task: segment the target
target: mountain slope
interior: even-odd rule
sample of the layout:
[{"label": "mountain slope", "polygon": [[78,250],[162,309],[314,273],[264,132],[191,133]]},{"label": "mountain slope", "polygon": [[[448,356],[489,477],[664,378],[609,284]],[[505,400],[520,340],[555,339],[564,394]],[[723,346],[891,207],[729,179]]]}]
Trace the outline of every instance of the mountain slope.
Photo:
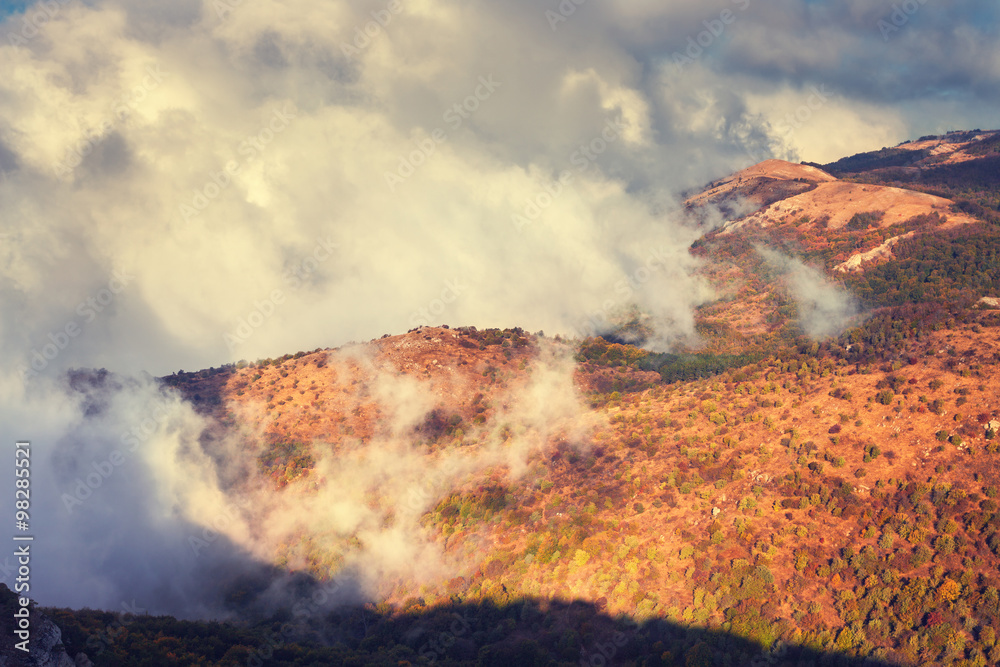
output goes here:
[{"label": "mountain slope", "polygon": [[[94,632],[121,618],[102,612],[47,611],[61,626],[68,656],[88,652],[97,664],[123,664],[138,653],[204,664],[247,664],[273,656],[277,664],[599,664],[781,664],[801,660],[855,664],[1000,664],[1000,399],[995,388],[1000,362],[1000,312],[990,306],[1000,277],[1000,234],[990,220],[941,197],[875,183],[890,169],[982,168],[995,139],[991,132],[929,139],[821,168],[770,160],[711,184],[687,200],[691,213],[723,221],[691,248],[720,297],[696,313],[702,347],[660,354],[599,338],[573,342],[511,329],[424,327],[345,348],[317,350],[161,378],[164,393],[178,392],[195,407],[204,426],[199,442],[219,477],[199,476],[198,498],[243,500],[233,519],[213,529],[268,567],[225,583],[222,597],[240,623],[212,626],[155,618],[129,619],[127,638],[92,647]],[[346,583],[362,597],[337,607],[308,602]],[[72,385],[85,394],[103,380]]]},{"label": "mountain slope", "polygon": [[[923,301],[974,303],[984,297],[993,297],[1000,274],[1000,258],[996,254],[999,219],[980,204],[969,200],[954,201],[935,194],[896,187],[903,184],[878,176],[886,160],[898,162],[904,157],[929,181],[941,170],[956,168],[989,174],[999,133],[971,133],[924,140],[913,146],[903,144],[886,157],[884,151],[856,156],[826,166],[766,161],[713,184],[686,200],[689,212],[712,221],[723,217],[717,228],[695,243],[693,252],[703,260],[702,273],[715,287],[720,298],[699,308],[698,324],[706,350],[730,353],[790,344],[802,331],[809,314],[836,302],[836,294],[855,296],[839,300],[844,322],[852,311]],[[976,200],[988,202],[1000,194],[1000,182],[991,185],[985,180]],[[847,173],[847,168],[870,170]],[[923,153],[939,155],[932,160]]]}]

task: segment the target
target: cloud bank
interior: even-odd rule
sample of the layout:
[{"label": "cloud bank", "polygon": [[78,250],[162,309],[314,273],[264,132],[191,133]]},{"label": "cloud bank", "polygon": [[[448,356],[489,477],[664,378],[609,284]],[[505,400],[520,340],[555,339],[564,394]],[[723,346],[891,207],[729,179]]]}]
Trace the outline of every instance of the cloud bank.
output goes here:
[{"label": "cloud bank", "polygon": [[[374,599],[402,581],[411,587],[473,572],[482,552],[469,537],[446,551],[420,521],[443,498],[474,483],[503,484],[531,473],[538,455],[558,441],[585,452],[600,421],[585,408],[574,382],[571,348],[544,342],[525,382],[495,395],[496,415],[480,425],[468,425],[454,443],[429,444],[419,428],[439,401],[430,382],[401,374],[358,347],[332,354],[329,362],[341,377],[351,377],[359,367],[363,378],[345,411],[378,408],[373,436],[307,443],[315,464],[310,472],[279,488],[258,464],[258,457],[270,447],[259,428],[226,429],[193,410],[175,391],[149,379],[131,379],[104,372],[73,372],[62,405],[52,405],[49,429],[32,442],[33,529],[35,536],[31,596],[49,605],[121,609],[123,604],[184,617],[224,617],[239,613],[266,613],[277,605],[292,606],[314,589],[302,585],[312,579],[337,592],[324,605]],[[243,406],[241,425],[265,424],[269,417],[263,406]],[[3,580],[11,586],[16,569],[7,560]]]},{"label": "cloud bank", "polygon": [[763,256],[769,266],[781,275],[797,306],[797,319],[804,332],[812,338],[824,338],[841,335],[850,325],[857,323],[857,318],[862,312],[860,302],[842,287],[834,284],[818,269],[805,264],[800,260],[762,246],[757,246],[755,250]]},{"label": "cloud bank", "polygon": [[[663,246],[680,258],[693,233],[676,213],[676,193],[768,156],[822,160],[954,126],[990,125],[1000,71],[995,7],[988,3],[906,3],[898,17],[891,2],[718,1],[694,6],[689,3],[361,2],[187,0],[175,3],[59,1],[8,14],[0,24],[0,207],[4,211],[0,295],[4,305],[3,351],[25,369],[33,362],[47,373],[80,364],[157,374],[369,338],[410,327],[451,282],[464,285],[460,295],[432,315],[442,322],[526,327],[564,333],[604,310],[618,283],[647,261],[648,249]],[[683,313],[705,296],[685,260],[633,295],[664,322],[663,343],[691,331]]]},{"label": "cloud bank", "polygon": [[[114,606],[124,590],[146,591],[167,608],[208,613],[197,582],[274,557],[238,502],[225,512],[229,523],[194,566],[187,557],[189,531],[206,525],[200,510],[260,493],[229,486],[239,476],[199,445],[204,421],[145,377],[363,340],[429,322],[518,327],[572,335],[637,303],[656,327],[655,344],[663,349],[693,333],[692,308],[711,297],[686,249],[701,234],[678,213],[677,193],[767,157],[821,161],[949,128],[994,125],[1000,62],[995,2],[760,1],[569,3],[429,1],[193,0],[166,2],[57,0],[0,7],[0,425],[10,437],[31,440],[37,458],[38,534],[68,538],[37,543],[41,562],[62,563],[49,580],[52,602]],[[814,335],[830,334],[851,306],[801,269],[798,298]],[[87,502],[89,523],[68,522],[61,494],[96,473],[102,485]],[[63,372],[81,366],[117,371],[105,384],[71,388]],[[90,575],[120,572],[118,581]],[[161,567],[152,581],[145,563]]]}]

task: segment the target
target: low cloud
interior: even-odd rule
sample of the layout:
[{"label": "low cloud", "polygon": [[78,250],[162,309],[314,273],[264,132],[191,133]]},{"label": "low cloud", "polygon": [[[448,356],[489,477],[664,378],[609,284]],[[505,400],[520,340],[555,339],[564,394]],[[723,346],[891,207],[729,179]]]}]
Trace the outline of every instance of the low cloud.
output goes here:
[{"label": "low cloud", "polygon": [[[328,603],[375,598],[401,579],[414,584],[437,582],[478,566],[478,549],[445,549],[420,521],[441,499],[474,481],[505,484],[529,474],[530,464],[547,448],[562,442],[585,452],[598,421],[584,405],[573,379],[574,364],[569,347],[544,340],[524,379],[492,394],[495,416],[481,424],[466,424],[462,436],[431,447],[420,427],[440,405],[441,386],[404,374],[359,346],[332,353],[328,362],[340,378],[361,378],[345,411],[376,409],[371,436],[308,443],[315,464],[310,472],[278,488],[257,463],[271,445],[265,434],[271,415],[260,406],[245,404],[234,428],[223,428],[155,380],[97,372],[75,372],[67,383],[21,403],[29,412],[43,402],[59,415],[31,441],[38,557],[34,562],[32,596],[45,604],[115,608],[133,600],[144,609],[186,617],[224,617],[238,611],[231,600],[240,598],[240,613],[294,604],[295,580],[338,581],[338,595]],[[451,378],[449,390],[463,391]]]},{"label": "low cloud", "polygon": [[796,303],[798,320],[804,332],[812,338],[825,338],[839,335],[851,325],[856,323],[856,318],[863,312],[857,299],[841,286],[831,283],[822,271],[807,265],[800,260],[762,246],[757,246],[756,251],[762,255],[770,267],[780,273]]}]

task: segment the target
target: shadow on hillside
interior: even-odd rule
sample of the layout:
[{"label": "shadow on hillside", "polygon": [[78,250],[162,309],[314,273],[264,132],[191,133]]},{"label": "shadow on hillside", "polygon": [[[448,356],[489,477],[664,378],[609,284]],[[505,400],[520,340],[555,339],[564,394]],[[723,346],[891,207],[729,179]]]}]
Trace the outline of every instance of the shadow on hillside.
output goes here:
[{"label": "shadow on hillside", "polygon": [[603,613],[593,602],[568,602],[527,599],[503,603],[451,603],[428,608],[411,599],[406,610],[393,613],[370,605],[321,612],[304,600],[255,625],[178,621],[170,617],[140,616],[124,620],[128,631],[95,653],[94,627],[101,627],[116,615],[91,611],[46,610],[62,628],[67,655],[87,652],[95,665],[162,664],[255,665],[468,665],[507,666],[602,665],[766,666],[885,665],[892,664],[777,642],[767,651],[759,643],[730,632],[701,629],[656,619],[640,623]]},{"label": "shadow on hillside", "polygon": [[658,618],[638,623],[624,616],[612,617],[591,602],[579,601],[570,602],[527,599],[498,605],[460,603],[415,610],[369,619],[363,635],[357,633],[361,609],[331,621],[362,637],[356,647],[380,646],[392,653],[391,646],[408,648],[406,659],[425,658],[434,664],[459,665],[629,665],[884,665],[888,663],[776,642],[767,651],[757,642],[733,633],[686,626]]},{"label": "shadow on hillside", "polygon": [[171,375],[159,378],[162,383],[178,390],[181,394],[198,412],[203,414],[212,412],[225,401],[223,391],[229,378],[236,372],[235,366],[230,364],[222,367],[187,373],[180,371]]}]

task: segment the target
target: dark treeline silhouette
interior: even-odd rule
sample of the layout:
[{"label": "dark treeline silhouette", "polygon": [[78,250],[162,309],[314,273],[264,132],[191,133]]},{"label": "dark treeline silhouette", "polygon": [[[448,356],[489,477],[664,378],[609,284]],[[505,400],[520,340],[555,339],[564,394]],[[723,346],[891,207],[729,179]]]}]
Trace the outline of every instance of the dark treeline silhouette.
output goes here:
[{"label": "dark treeline silhouette", "polygon": [[[500,667],[567,665],[687,665],[779,665],[888,665],[893,663],[776,641],[766,648],[756,641],[732,633],[654,619],[640,622],[603,613],[597,604],[581,601],[542,601],[534,599],[512,599],[506,602],[450,603],[429,607],[414,598],[401,611],[370,605],[312,613],[283,608],[268,619],[251,624],[177,620],[170,616],[124,615],[107,611],[54,609],[41,610],[61,627],[63,647],[70,658],[84,652],[95,666],[223,665],[230,667],[249,665],[487,665]],[[4,613],[3,644],[12,642],[11,616]],[[11,606],[13,593],[3,589],[3,608]],[[9,665],[31,664],[14,655]],[[0,652],[12,656],[8,646],[2,646]]]}]

